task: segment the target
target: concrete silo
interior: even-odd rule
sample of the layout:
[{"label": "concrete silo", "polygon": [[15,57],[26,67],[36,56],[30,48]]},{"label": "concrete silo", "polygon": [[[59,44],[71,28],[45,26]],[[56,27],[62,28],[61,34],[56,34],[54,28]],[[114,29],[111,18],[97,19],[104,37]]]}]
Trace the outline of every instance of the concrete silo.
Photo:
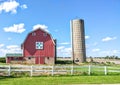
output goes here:
[{"label": "concrete silo", "polygon": [[72,45],[72,52],[73,62],[77,64],[82,63],[86,61],[86,52],[85,43],[85,39],[84,24],[84,20],[80,19],[73,19],[75,20],[71,20],[71,31]]}]

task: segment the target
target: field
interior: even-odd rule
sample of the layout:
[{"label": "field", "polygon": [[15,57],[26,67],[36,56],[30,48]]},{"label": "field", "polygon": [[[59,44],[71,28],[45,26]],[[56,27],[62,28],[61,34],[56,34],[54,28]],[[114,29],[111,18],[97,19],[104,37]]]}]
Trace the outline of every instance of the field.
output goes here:
[{"label": "field", "polygon": [[120,76],[56,76],[50,77],[52,76],[43,76],[41,77],[21,77],[17,78],[9,77],[0,77],[0,85],[68,85],[83,84],[120,84]]},{"label": "field", "polygon": [[[66,71],[67,70],[70,70],[69,75],[65,74],[61,75],[53,75],[55,76],[47,75],[41,75],[40,77],[40,75],[36,77],[34,76],[35,77],[30,77],[28,74],[26,77],[26,73],[19,76],[16,76],[15,72],[14,74],[13,74],[9,77],[4,76],[0,76],[0,85],[71,85],[88,84],[120,84],[120,65],[111,64],[107,63],[108,64],[97,64],[97,65],[95,64],[91,65],[91,70],[90,68],[91,75],[88,75],[89,71],[89,65],[87,64],[83,65],[79,65],[81,66],[80,68],[74,67],[74,75],[71,75],[71,68],[68,69],[67,67]],[[105,66],[108,68],[106,68],[108,73],[107,74],[106,76],[105,74]],[[65,69],[63,69],[65,67],[61,65],[57,66],[59,67],[63,67],[62,68],[62,70],[65,70]],[[0,65],[7,65],[4,63],[0,63]],[[56,69],[59,70],[58,68]],[[30,75],[30,72],[29,73]]]}]

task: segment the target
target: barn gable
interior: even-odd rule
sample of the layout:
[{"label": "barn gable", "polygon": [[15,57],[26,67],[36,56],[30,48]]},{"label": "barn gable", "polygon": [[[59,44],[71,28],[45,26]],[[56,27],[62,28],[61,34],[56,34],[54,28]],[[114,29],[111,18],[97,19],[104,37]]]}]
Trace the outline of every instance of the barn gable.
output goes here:
[{"label": "barn gable", "polygon": [[32,56],[33,57],[35,58],[35,62],[39,62],[39,63],[41,62],[42,64],[46,62],[45,61],[49,62],[49,60],[53,63],[55,60],[56,53],[56,49],[55,42],[49,33],[40,28],[38,29],[37,29],[29,33],[26,38],[22,45],[23,53],[23,55],[26,59],[28,56],[28,58]]},{"label": "barn gable", "polygon": [[40,28],[37,29],[32,31],[33,32],[28,33],[28,34],[24,41],[21,45],[21,49],[22,48],[24,44],[30,35],[35,36],[36,36],[36,33],[35,32],[40,30],[41,31],[44,33],[43,36],[49,35],[52,40],[52,41],[55,46],[55,42],[51,35],[51,34],[44,30]]}]

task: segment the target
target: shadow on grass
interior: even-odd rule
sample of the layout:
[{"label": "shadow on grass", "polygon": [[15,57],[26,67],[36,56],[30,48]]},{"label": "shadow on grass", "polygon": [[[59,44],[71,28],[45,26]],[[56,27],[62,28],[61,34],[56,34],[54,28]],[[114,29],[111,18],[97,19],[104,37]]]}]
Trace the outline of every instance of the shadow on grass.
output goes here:
[{"label": "shadow on grass", "polygon": [[9,76],[0,76],[0,80],[12,78],[17,78],[19,77]]},{"label": "shadow on grass", "polygon": [[72,61],[70,60],[58,60],[54,63],[59,64],[72,64]]}]

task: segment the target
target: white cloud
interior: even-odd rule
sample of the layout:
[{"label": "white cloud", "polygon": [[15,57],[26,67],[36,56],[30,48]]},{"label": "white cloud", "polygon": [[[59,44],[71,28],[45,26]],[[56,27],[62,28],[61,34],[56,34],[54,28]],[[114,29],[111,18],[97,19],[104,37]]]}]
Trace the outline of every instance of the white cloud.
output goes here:
[{"label": "white cloud", "polygon": [[25,31],[24,24],[22,23],[18,24],[14,24],[13,26],[3,28],[5,32],[10,32],[21,33]]},{"label": "white cloud", "polygon": [[92,52],[97,52],[101,50],[98,48],[94,49],[93,48]]},{"label": "white cloud", "polygon": [[97,42],[95,42],[94,41],[93,46],[95,46],[99,43]]},{"label": "white cloud", "polygon": [[20,6],[22,9],[26,9],[28,7],[26,6],[28,5],[24,4]]},{"label": "white cloud", "polygon": [[89,36],[85,36],[85,39],[89,39],[91,37]]},{"label": "white cloud", "polygon": [[21,53],[21,48],[19,46],[15,45],[11,45],[6,47],[7,49],[7,53]]},{"label": "white cloud", "polygon": [[67,48],[63,46],[61,46],[57,48],[57,55],[60,57],[71,57],[71,55],[72,49],[69,47]]},{"label": "white cloud", "polygon": [[57,47],[57,51],[58,49],[59,51],[65,48],[64,46],[59,46],[61,47]]},{"label": "white cloud", "polygon": [[0,57],[5,57],[7,50],[6,50],[2,48],[1,50],[0,48]]},{"label": "white cloud", "polygon": [[4,45],[5,48],[1,48],[0,51],[0,56],[5,56],[7,52],[8,53],[22,53],[22,52],[21,48],[17,45],[10,45],[5,47]]},{"label": "white cloud", "polygon": [[33,26],[33,30],[35,30],[39,28],[40,28],[48,32],[50,32],[48,30],[48,26],[47,26],[43,24],[44,25],[40,24],[35,25]]},{"label": "white cloud", "polygon": [[5,11],[6,12],[17,13],[17,10],[16,10],[19,5],[19,3],[14,0],[9,0],[11,1],[7,1],[0,4],[0,12]]},{"label": "white cloud", "polygon": [[0,48],[2,48],[4,45],[5,44],[0,44]]},{"label": "white cloud", "polygon": [[113,55],[117,55],[120,54],[120,51],[118,50],[108,50],[106,51],[102,51],[101,54],[105,55],[109,55],[109,56]]},{"label": "white cloud", "polygon": [[120,52],[119,50],[112,50],[113,54],[119,54]]},{"label": "white cloud", "polygon": [[68,47],[70,48],[66,48],[65,47],[64,52],[67,53],[71,54],[72,48]]},{"label": "white cloud", "polygon": [[17,45],[10,45],[5,47],[8,49],[17,48],[19,46]]},{"label": "white cloud", "polygon": [[86,49],[90,47],[89,44],[85,44]]},{"label": "white cloud", "polygon": [[13,39],[9,37],[8,38],[9,41]]},{"label": "white cloud", "polygon": [[71,43],[67,42],[64,42],[59,44],[63,45],[69,45]]},{"label": "white cloud", "polygon": [[26,4],[20,5],[20,3],[15,1],[16,0],[7,0],[9,1],[2,2],[0,5],[0,13],[4,12],[3,11],[7,13],[9,13],[9,12],[13,14],[16,14],[17,12],[17,8],[19,7],[23,9],[26,9],[27,7],[27,5]]},{"label": "white cloud", "polygon": [[60,30],[56,29],[53,31],[57,32]]},{"label": "white cloud", "polygon": [[105,42],[117,39],[117,37],[105,37],[107,38],[103,38],[102,41]]}]

